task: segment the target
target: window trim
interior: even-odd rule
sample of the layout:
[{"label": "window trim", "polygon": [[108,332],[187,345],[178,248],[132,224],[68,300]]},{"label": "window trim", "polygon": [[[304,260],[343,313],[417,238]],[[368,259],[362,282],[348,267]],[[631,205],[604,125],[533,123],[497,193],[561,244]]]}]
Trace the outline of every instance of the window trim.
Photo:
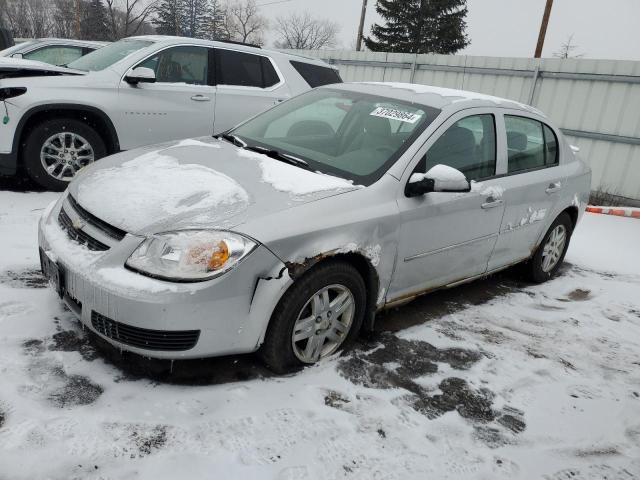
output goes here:
[{"label": "window trim", "polygon": [[214,70],[217,65],[217,57],[215,53],[216,50],[223,50],[252,55],[265,58],[270,62],[276,73],[279,79],[279,82],[269,87],[244,86],[240,85],[230,85],[217,82],[217,78],[215,78],[215,86],[219,87],[223,87],[227,89],[238,90],[261,91],[272,91],[282,86],[286,83],[283,75],[276,62],[268,55],[249,52],[232,48],[220,47],[216,46],[211,48],[214,50],[214,56],[216,62],[214,65]]},{"label": "window trim", "polygon": [[[545,122],[536,118],[524,115],[520,115],[509,113],[503,113],[503,119],[505,138],[506,157],[507,163],[507,171],[499,177],[516,175],[559,166],[560,164],[560,143],[557,134],[553,128]],[[507,130],[506,125],[506,117],[511,117],[520,118],[536,122],[540,124],[542,128],[542,134],[544,149],[544,154],[545,164],[541,166],[509,172],[508,167],[509,158],[508,151],[508,145],[506,141]],[[552,164],[546,164],[546,155],[545,126],[553,133],[556,143],[557,148],[556,153],[556,161]]]}]

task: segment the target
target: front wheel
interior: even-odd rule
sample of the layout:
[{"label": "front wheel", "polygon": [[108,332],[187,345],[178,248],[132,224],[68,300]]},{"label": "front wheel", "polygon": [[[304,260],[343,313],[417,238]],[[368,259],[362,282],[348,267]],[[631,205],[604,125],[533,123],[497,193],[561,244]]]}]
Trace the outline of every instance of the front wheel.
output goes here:
[{"label": "front wheel", "polygon": [[564,211],[555,220],[548,230],[540,245],[533,256],[528,263],[528,275],[534,282],[541,283],[553,277],[559,269],[563,261],[568,248],[573,229],[573,223],[569,215]]},{"label": "front wheel", "polygon": [[279,373],[284,373],[315,362],[334,353],[348,344],[359,332],[364,316],[366,305],[366,289],[364,281],[357,270],[347,263],[337,261],[319,265],[308,272],[287,291],[274,311],[265,340],[260,353],[266,364],[273,370]]},{"label": "front wheel", "polygon": [[63,191],[79,170],[84,167],[103,157],[107,154],[105,144],[99,134],[91,127],[75,119],[51,119],[36,125],[28,134],[23,145],[23,161],[27,175],[44,188],[56,191]]}]

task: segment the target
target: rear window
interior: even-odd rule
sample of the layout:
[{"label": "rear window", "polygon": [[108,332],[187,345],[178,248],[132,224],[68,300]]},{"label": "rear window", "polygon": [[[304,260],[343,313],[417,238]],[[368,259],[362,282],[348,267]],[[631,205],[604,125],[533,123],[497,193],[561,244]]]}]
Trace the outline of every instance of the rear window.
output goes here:
[{"label": "rear window", "polygon": [[277,84],[280,80],[272,64],[267,57],[237,51],[221,49],[216,49],[216,83],[222,85],[246,86],[250,87],[267,88]]},{"label": "rear window", "polygon": [[331,68],[297,61],[290,61],[291,64],[309,85],[312,88],[329,84],[342,83],[342,79],[337,71]]}]

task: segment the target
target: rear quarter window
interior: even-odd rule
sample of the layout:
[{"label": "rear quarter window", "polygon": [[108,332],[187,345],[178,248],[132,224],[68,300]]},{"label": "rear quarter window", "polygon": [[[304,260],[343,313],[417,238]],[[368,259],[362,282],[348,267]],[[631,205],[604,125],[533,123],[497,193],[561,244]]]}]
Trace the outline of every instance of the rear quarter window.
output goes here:
[{"label": "rear quarter window", "polygon": [[332,68],[292,60],[290,63],[294,68],[312,88],[313,88],[329,84],[342,83],[342,80],[338,72]]}]

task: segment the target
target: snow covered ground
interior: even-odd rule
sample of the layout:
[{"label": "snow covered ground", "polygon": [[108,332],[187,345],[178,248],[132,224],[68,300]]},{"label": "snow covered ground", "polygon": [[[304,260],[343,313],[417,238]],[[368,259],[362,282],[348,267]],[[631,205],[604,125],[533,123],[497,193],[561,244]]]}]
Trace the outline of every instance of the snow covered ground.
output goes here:
[{"label": "snow covered ground", "polygon": [[379,331],[351,352],[289,377],[273,377],[250,356],[192,362],[171,364],[123,356],[88,337],[44,282],[38,271],[36,228],[37,217],[56,194],[0,191],[0,479],[173,479],[177,478],[266,479],[502,479],[640,479],[640,220],[588,214],[574,236],[562,276],[540,287],[522,283],[511,273],[434,294],[380,316]]}]

